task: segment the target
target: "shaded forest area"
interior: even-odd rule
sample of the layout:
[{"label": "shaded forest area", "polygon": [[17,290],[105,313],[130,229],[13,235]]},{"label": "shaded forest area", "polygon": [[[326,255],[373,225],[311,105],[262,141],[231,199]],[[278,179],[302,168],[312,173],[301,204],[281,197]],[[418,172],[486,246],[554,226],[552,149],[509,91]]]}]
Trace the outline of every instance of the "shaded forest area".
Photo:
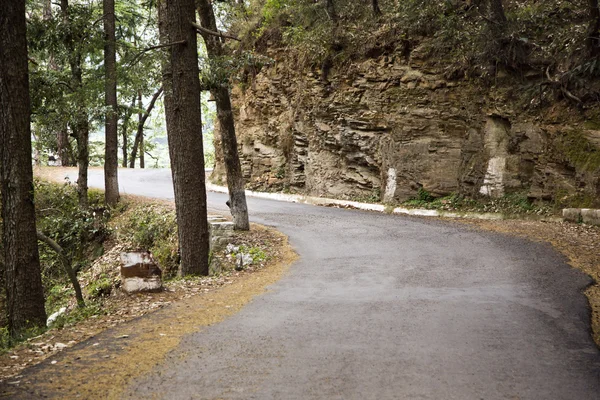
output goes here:
[{"label": "shaded forest area", "polygon": [[[210,92],[217,105],[217,117],[220,128],[217,151],[226,163],[231,208],[237,230],[249,229],[229,88],[234,84],[247,89],[263,67],[273,64],[268,48],[286,47],[299,67],[311,66],[326,83],[331,69],[342,69],[356,60],[398,53],[409,59],[418,48],[425,67],[441,71],[447,80],[465,80],[492,87],[518,81],[520,89],[512,97],[531,113],[561,101],[600,120],[597,103],[600,98],[600,14],[597,1],[421,0],[259,0],[243,1],[173,0],[167,1],[111,0],[20,0],[0,4],[0,110],[0,173],[2,181],[2,271],[6,316],[2,325],[9,345],[46,327],[46,304],[52,293],[47,277],[70,281],[77,296],[77,274],[106,240],[105,218],[119,210],[117,163],[124,167],[145,166],[151,145],[143,133],[149,118],[163,97],[174,181],[177,234],[176,264],[180,275],[207,275],[209,254],[203,157],[201,92]],[[49,188],[34,184],[31,166],[34,158],[41,160],[45,155],[57,156],[62,166],[79,166],[76,188]],[[106,194],[88,193],[87,170],[92,154],[105,167]],[[105,125],[105,148],[90,151],[90,133]],[[46,196],[58,196],[64,202],[44,208]],[[590,148],[588,159],[600,163],[597,150]]]},{"label": "shaded forest area", "polygon": [[529,99],[533,106],[548,105],[563,98],[580,105],[590,106],[598,100],[599,90],[596,80],[600,73],[600,17],[597,0],[583,0],[516,1],[508,0],[455,0],[433,1],[411,0],[379,0],[360,2],[345,0],[325,0],[321,2],[294,0],[268,0],[250,5],[244,16],[231,20],[229,30],[242,38],[242,47],[252,48],[259,52],[282,45],[297,56],[299,63],[319,66],[324,78],[331,67],[342,68],[354,60],[378,57],[385,54],[400,53],[408,59],[413,51],[419,47],[419,57],[426,60],[429,68],[441,70],[447,79],[478,79],[483,84],[492,86],[508,75],[515,80],[530,80],[535,77],[542,81],[532,85]]},{"label": "shaded forest area", "polygon": [[[118,167],[145,167],[145,155],[152,157],[144,131],[149,117],[163,96],[175,197],[176,219],[175,268],[180,276],[209,274],[209,240],[206,206],[203,131],[201,93],[221,89],[217,106],[219,124],[231,126],[222,143],[223,151],[230,156],[230,202],[236,230],[249,230],[247,211],[237,156],[237,149],[231,111],[222,109],[228,102],[228,77],[208,61],[220,54],[206,54],[200,35],[224,40],[223,33],[216,30],[212,5],[207,2],[200,8],[191,0],[164,1],[62,0],[55,2],[47,0],[2,2],[0,9],[0,108],[2,115],[0,126],[0,172],[2,183],[2,243],[0,247],[3,291],[2,347],[10,346],[45,329],[47,314],[56,307],[52,294],[57,278],[70,281],[79,308],[88,308],[77,274],[102,252],[110,236],[105,229],[109,216],[120,213]],[[78,176],[74,186],[48,188],[42,184],[34,184],[32,164],[46,158],[63,166],[78,166]],[[104,167],[104,193],[99,197],[88,189],[88,170],[92,156]],[[90,148],[92,132],[100,130],[103,124],[105,137],[99,149]],[[212,24],[205,18],[197,25],[197,15],[213,15]]]}]

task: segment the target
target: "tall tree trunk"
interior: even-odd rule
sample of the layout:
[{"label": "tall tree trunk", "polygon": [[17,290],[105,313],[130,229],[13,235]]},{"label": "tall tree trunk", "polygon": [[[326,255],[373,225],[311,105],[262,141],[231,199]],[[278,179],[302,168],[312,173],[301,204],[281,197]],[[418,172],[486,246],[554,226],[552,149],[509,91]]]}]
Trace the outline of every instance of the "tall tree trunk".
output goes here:
[{"label": "tall tree trunk", "polygon": [[125,112],[121,128],[122,142],[122,167],[127,169],[128,163],[128,130],[129,122],[133,113],[132,109],[135,105],[136,100],[137,96],[133,96],[130,106]]},{"label": "tall tree trunk", "polygon": [[79,121],[75,122],[72,128],[76,137],[77,147],[77,160],[78,172],[77,189],[79,206],[83,209],[88,208],[88,179],[89,157],[89,122],[87,119],[87,115],[85,112],[84,119],[80,117]]},{"label": "tall tree trunk", "polygon": [[57,140],[58,154],[60,158],[61,162],[61,166],[65,167],[74,165],[70,156],[72,151],[70,147],[68,132],[68,128],[66,124],[58,130],[57,135]]},{"label": "tall tree trunk", "polygon": [[[233,219],[235,230],[250,230],[247,204],[245,194],[245,186],[240,163],[232,109],[228,87],[220,87],[212,88],[211,92],[216,102],[222,148],[226,170],[230,209]],[[197,0],[198,10],[202,27],[214,32],[218,30],[213,8],[209,0]],[[219,37],[203,33],[202,35],[206,44],[207,51],[209,58],[217,58],[223,55],[223,48]]]},{"label": "tall tree trunk", "polygon": [[590,57],[594,57],[600,55],[600,11],[598,3],[598,0],[588,0],[588,4],[589,20],[587,33],[586,46]]},{"label": "tall tree trunk", "polygon": [[194,0],[161,0],[159,4],[159,29],[166,30],[166,35],[161,35],[163,39],[167,39],[171,45],[167,47],[168,56],[166,69],[163,73],[165,96],[165,105],[169,150],[174,187],[180,255],[181,261],[179,272],[182,276],[194,274],[208,275],[209,241],[203,149],[200,92],[196,32],[191,23],[195,18]]},{"label": "tall tree trunk", "polygon": [[[66,167],[75,165],[72,156],[72,149],[69,141],[68,128],[67,122],[63,125],[56,133],[57,139],[57,153],[60,158],[61,166]],[[52,0],[47,0],[44,2],[43,15],[43,20],[49,22],[53,20],[52,8]],[[49,55],[49,68],[54,71],[58,71],[59,68],[55,60],[54,53],[52,50]]]},{"label": "tall tree trunk", "polygon": [[144,137],[143,128],[140,137],[140,144],[139,149],[140,147],[139,163],[140,169],[145,169],[145,158]]},{"label": "tall tree trunk", "polygon": [[[70,123],[72,131],[77,143],[77,157],[78,175],[77,186],[79,205],[82,208],[88,208],[88,182],[89,150],[89,124],[87,108],[82,96],[80,96],[78,103],[78,108]],[[81,91],[83,82],[82,69],[82,58],[80,50],[76,48],[73,36],[73,31],[69,15],[69,9],[68,0],[61,0],[61,9],[63,17],[63,21],[66,28],[66,33],[64,37],[65,46],[69,54],[69,61],[71,72],[71,86],[76,95]]]},{"label": "tall tree trunk", "polygon": [[152,111],[155,105],[157,100],[163,92],[163,87],[160,87],[158,91],[154,94],[149,105],[145,111],[146,112],[141,111],[143,106],[142,101],[142,96],[139,92],[138,103],[138,109],[140,110],[138,113],[138,123],[137,130],[132,149],[130,160],[130,168],[135,168],[135,159],[137,158],[138,148],[140,151],[140,168],[144,168],[144,153],[143,149],[144,129],[145,123],[147,119]]},{"label": "tall tree trunk", "polygon": [[25,0],[0,1],[0,169],[2,208],[4,260],[3,259],[7,300],[8,325],[11,336],[16,337],[28,328],[45,326],[46,320],[39,256],[37,244],[33,191],[32,150],[30,122],[31,110],[29,92],[25,8]]},{"label": "tall tree trunk", "polygon": [[104,24],[105,45],[104,52],[105,78],[105,103],[107,110],[105,117],[105,161],[104,166],[105,188],[105,203],[110,206],[115,206],[119,200],[118,169],[118,124],[117,101],[116,47],[115,30],[115,5],[114,0],[103,0]]}]

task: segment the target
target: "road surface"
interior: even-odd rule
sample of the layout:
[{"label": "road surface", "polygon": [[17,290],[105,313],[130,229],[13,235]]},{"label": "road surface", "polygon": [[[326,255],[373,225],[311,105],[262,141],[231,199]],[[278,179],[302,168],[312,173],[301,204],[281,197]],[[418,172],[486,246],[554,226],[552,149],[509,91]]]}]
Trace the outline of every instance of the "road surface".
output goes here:
[{"label": "road surface", "polygon": [[[582,292],[591,279],[572,268],[549,245],[477,230],[454,223],[248,198],[251,221],[273,226],[287,235],[301,258],[281,280],[231,318],[185,338],[162,366],[132,383],[127,392],[127,398],[198,399],[585,399],[600,399],[600,353],[590,337],[589,306]],[[157,170],[136,171],[126,170],[119,174],[123,192],[161,198],[172,198],[170,172]],[[208,199],[211,210],[226,212],[226,195],[209,193]],[[90,186],[102,187],[102,171],[91,170]]]}]

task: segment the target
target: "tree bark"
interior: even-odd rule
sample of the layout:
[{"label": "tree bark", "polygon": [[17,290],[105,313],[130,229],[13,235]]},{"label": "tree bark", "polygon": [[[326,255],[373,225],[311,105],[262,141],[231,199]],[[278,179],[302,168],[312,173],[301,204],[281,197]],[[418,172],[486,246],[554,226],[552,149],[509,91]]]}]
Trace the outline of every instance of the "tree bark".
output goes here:
[{"label": "tree bark", "polygon": [[105,81],[105,103],[107,111],[105,117],[105,161],[104,166],[105,188],[105,203],[109,206],[115,206],[119,200],[118,169],[118,123],[117,100],[116,46],[115,31],[115,5],[114,0],[103,0],[105,46],[104,51]]},{"label": "tree bark", "polygon": [[60,158],[61,162],[61,166],[66,167],[74,165],[72,158],[72,151],[70,141],[69,143],[68,129],[67,124],[57,132],[57,146],[58,154]]},{"label": "tree bark", "polygon": [[[163,92],[163,87],[161,87],[153,96],[149,105],[143,114],[141,111],[138,113],[138,123],[137,130],[132,149],[129,168],[135,168],[135,160],[137,157],[138,149],[140,149],[140,168],[144,168],[143,163],[143,152],[144,126],[158,99]],[[141,110],[143,108],[141,93],[140,92],[138,100],[138,108]]]},{"label": "tree bark", "polygon": [[77,156],[78,176],[77,185],[79,207],[83,209],[88,209],[88,179],[89,157],[89,122],[87,118],[87,112],[84,112],[84,115],[80,115],[77,121],[73,125],[72,129],[76,138],[77,146]]},{"label": "tree bark", "polygon": [[[225,163],[229,198],[230,209],[233,219],[235,230],[249,230],[250,228],[247,205],[245,194],[245,186],[240,163],[231,102],[228,88],[219,86],[210,90],[216,103],[222,149]],[[209,31],[217,31],[216,21],[213,8],[209,0],[197,0],[198,9],[201,25]],[[223,50],[220,38],[206,33],[201,33],[206,44],[207,53],[210,58],[217,58],[223,55]]]},{"label": "tree bark", "polygon": [[77,276],[75,271],[72,267],[72,261],[59,244],[50,238],[45,235],[40,231],[37,231],[37,239],[42,242],[49,246],[59,257],[65,271],[74,289],[77,302],[79,307],[85,307],[85,302],[82,293],[81,287],[78,281]]},{"label": "tree bark", "polygon": [[33,192],[32,149],[30,123],[31,110],[29,92],[25,8],[25,0],[0,1],[0,170],[2,207],[4,260],[4,269],[7,301],[8,327],[12,337],[17,337],[29,328],[45,326],[46,318],[37,241]]},{"label": "tree bark", "polygon": [[145,145],[144,147],[145,140],[143,130],[140,136],[139,149],[140,149],[139,162],[140,169],[144,169],[145,167]]},{"label": "tree bark", "polygon": [[[89,124],[87,108],[82,96],[78,102],[78,108],[70,123],[72,131],[77,143],[77,157],[78,175],[77,186],[79,206],[84,209],[88,207],[88,178],[89,156]],[[82,56],[80,50],[76,48],[74,41],[72,27],[69,16],[69,9],[68,0],[61,0],[61,9],[66,33],[64,37],[65,46],[69,54],[69,61],[71,72],[71,87],[76,94],[81,90],[83,82],[82,71]]]},{"label": "tree bark", "polygon": [[589,20],[587,33],[586,46],[590,57],[594,57],[600,55],[600,11],[598,3],[598,0],[588,0],[588,4]]},{"label": "tree bark", "polygon": [[128,127],[131,116],[133,114],[132,109],[135,105],[135,100],[136,102],[137,95],[133,97],[130,106],[125,112],[121,128],[122,142],[122,167],[127,169],[128,163]]},{"label": "tree bark", "polygon": [[378,17],[382,15],[381,9],[380,9],[378,0],[372,0],[372,5],[373,13],[375,17]]},{"label": "tree bark", "polygon": [[185,43],[167,47],[167,64],[163,74],[165,94],[165,105],[169,150],[174,187],[180,255],[181,261],[179,272],[182,276],[194,274],[208,275],[209,236],[208,229],[204,162],[203,151],[200,91],[196,33],[190,22],[195,20],[194,0],[160,0],[159,7],[159,29],[164,30],[160,37],[169,41],[163,43],[185,41]]}]

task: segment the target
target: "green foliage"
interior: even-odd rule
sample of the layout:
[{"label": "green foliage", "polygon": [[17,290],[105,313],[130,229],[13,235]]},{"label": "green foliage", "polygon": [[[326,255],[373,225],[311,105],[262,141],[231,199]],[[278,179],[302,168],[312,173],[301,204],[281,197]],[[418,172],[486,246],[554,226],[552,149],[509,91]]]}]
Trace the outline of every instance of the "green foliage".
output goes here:
[{"label": "green foliage", "polygon": [[20,331],[18,336],[11,336],[9,331],[7,327],[0,327],[0,354],[2,354],[10,349],[19,343],[24,341],[30,338],[38,336],[46,331],[46,327],[40,327],[25,329]]},{"label": "green foliage", "polygon": [[99,298],[104,297],[110,295],[115,284],[109,276],[105,274],[101,274],[97,279],[89,284],[86,289],[90,298]]},{"label": "green foliage", "polygon": [[46,290],[46,311],[48,315],[49,315],[68,305],[70,299],[74,298],[75,294],[74,290],[71,285],[67,285],[64,282],[58,283]]},{"label": "green foliage", "polygon": [[584,136],[582,131],[578,130],[571,130],[556,138],[555,142],[558,149],[572,165],[582,170],[594,173],[600,171],[600,149],[594,145],[588,140]]},{"label": "green foliage", "polygon": [[252,246],[240,245],[238,253],[249,254],[252,258],[253,264],[257,264],[266,260],[267,256],[265,252],[260,248],[255,246]]},{"label": "green foliage", "polygon": [[533,214],[546,216],[554,214],[556,208],[549,204],[535,204],[527,197],[527,193],[523,192],[508,193],[499,198],[495,198],[483,197],[475,199],[454,193],[448,196],[435,198],[426,191],[421,189],[415,198],[402,203],[403,206],[419,208],[464,212],[501,213],[508,215],[512,215]]},{"label": "green foliage", "polygon": [[[86,267],[90,261],[90,256],[98,253],[104,241],[110,234],[107,224],[112,212],[103,206],[103,192],[89,190],[89,200],[90,208],[86,210],[81,210],[78,205],[76,188],[68,183],[61,185],[40,181],[35,182],[37,226],[47,236],[56,241],[73,261],[75,271]],[[42,274],[45,286],[50,289],[56,281],[62,282],[65,278],[60,261],[55,253],[44,245],[40,245],[40,257],[42,265]]]},{"label": "green foliage", "polygon": [[76,308],[72,310],[57,317],[55,321],[52,325],[52,328],[59,329],[76,324],[78,322],[83,321],[93,316],[104,315],[106,312],[101,302],[95,301],[97,302],[88,302],[86,306],[82,308]]},{"label": "green foliage", "polygon": [[166,277],[168,277],[176,274],[179,263],[177,232],[176,216],[174,211],[163,206],[157,205],[144,205],[140,206],[136,206],[125,215],[123,219],[123,223],[119,226],[118,230],[120,238],[128,240],[132,248],[136,250],[142,250],[151,252],[159,265],[162,269]]}]

